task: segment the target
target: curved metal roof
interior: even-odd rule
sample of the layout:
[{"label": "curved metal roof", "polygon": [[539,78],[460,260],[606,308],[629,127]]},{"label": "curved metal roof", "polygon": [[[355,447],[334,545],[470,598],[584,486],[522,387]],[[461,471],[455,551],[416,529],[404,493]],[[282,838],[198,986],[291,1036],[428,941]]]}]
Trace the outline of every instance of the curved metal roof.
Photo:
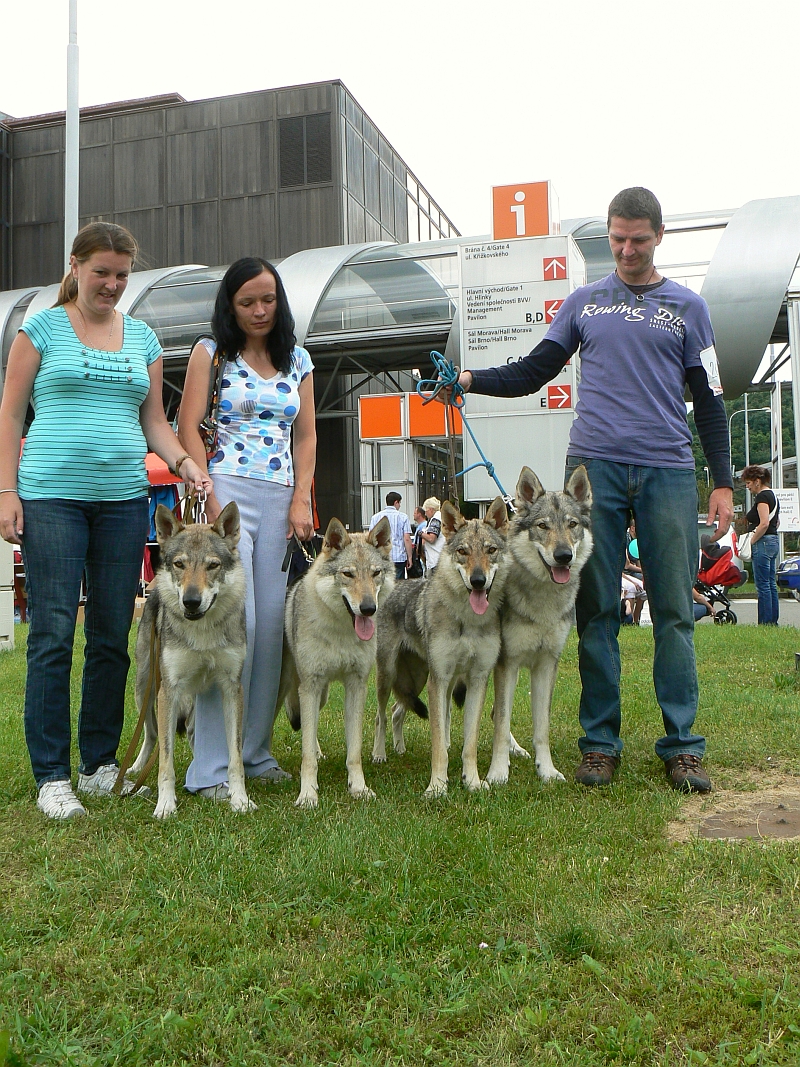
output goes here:
[{"label": "curved metal roof", "polygon": [[724,394],[729,399],[737,397],[748,388],[772,337],[792,275],[800,257],[800,196],[750,201],[735,212],[728,223],[708,268],[701,292],[708,304],[714,329],[716,348]]}]

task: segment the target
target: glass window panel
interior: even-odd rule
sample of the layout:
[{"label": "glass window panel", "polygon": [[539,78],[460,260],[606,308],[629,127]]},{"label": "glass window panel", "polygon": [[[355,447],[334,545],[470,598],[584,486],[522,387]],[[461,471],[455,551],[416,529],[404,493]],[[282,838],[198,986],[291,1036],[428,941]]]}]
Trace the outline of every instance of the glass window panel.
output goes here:
[{"label": "glass window panel", "polygon": [[341,269],[322,301],[309,333],[313,334],[417,324],[434,324],[452,320],[454,303],[436,275],[423,263],[408,259],[398,258],[381,262],[351,263]]},{"label": "glass window panel", "polygon": [[405,446],[403,442],[394,444],[378,444],[379,456],[380,482],[392,481],[402,484],[405,479],[404,456]]},{"label": "glass window panel", "polygon": [[209,281],[191,285],[176,285],[150,290],[136,306],[134,312],[135,317],[144,320],[155,332],[163,348],[185,347],[190,345],[200,333],[209,328],[219,281]]}]

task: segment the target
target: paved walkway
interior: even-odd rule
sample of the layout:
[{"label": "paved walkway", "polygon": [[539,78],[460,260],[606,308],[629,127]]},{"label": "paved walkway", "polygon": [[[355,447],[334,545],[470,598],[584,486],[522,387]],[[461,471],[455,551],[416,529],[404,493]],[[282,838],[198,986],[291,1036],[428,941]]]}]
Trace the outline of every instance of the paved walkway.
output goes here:
[{"label": "paved walkway", "polygon": [[[739,625],[757,625],[757,599],[739,599],[731,598],[732,609],[737,616]],[[800,627],[800,602],[793,599],[785,599],[781,597],[779,601],[779,626]],[[699,625],[714,625],[711,619],[707,618],[700,621]]]}]

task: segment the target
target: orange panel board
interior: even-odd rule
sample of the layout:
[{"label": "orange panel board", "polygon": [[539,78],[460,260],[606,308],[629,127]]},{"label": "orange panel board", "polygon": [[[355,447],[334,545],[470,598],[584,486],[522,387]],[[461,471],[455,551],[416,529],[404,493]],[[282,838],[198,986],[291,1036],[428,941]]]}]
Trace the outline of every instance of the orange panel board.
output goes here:
[{"label": "orange panel board", "polygon": [[[445,406],[435,401],[423,406],[423,400],[419,395],[411,393],[409,397],[409,438],[428,437],[438,437],[445,436]],[[462,432],[461,415],[455,410],[453,423],[454,433],[458,434]]]},{"label": "orange panel board", "polygon": [[500,240],[537,236],[546,236],[551,234],[551,223],[550,182],[539,182],[493,187],[493,240]]},{"label": "orange panel board", "polygon": [[402,393],[391,395],[368,395],[359,397],[359,433],[362,440],[403,437],[402,412]]}]

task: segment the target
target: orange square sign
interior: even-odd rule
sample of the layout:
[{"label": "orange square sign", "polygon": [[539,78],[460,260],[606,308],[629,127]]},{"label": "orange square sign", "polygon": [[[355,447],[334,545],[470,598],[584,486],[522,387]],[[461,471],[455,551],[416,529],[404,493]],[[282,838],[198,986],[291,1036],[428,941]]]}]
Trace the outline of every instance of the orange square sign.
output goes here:
[{"label": "orange square sign", "polygon": [[497,240],[550,235],[553,231],[553,209],[550,182],[537,182],[493,187],[493,239]]}]

